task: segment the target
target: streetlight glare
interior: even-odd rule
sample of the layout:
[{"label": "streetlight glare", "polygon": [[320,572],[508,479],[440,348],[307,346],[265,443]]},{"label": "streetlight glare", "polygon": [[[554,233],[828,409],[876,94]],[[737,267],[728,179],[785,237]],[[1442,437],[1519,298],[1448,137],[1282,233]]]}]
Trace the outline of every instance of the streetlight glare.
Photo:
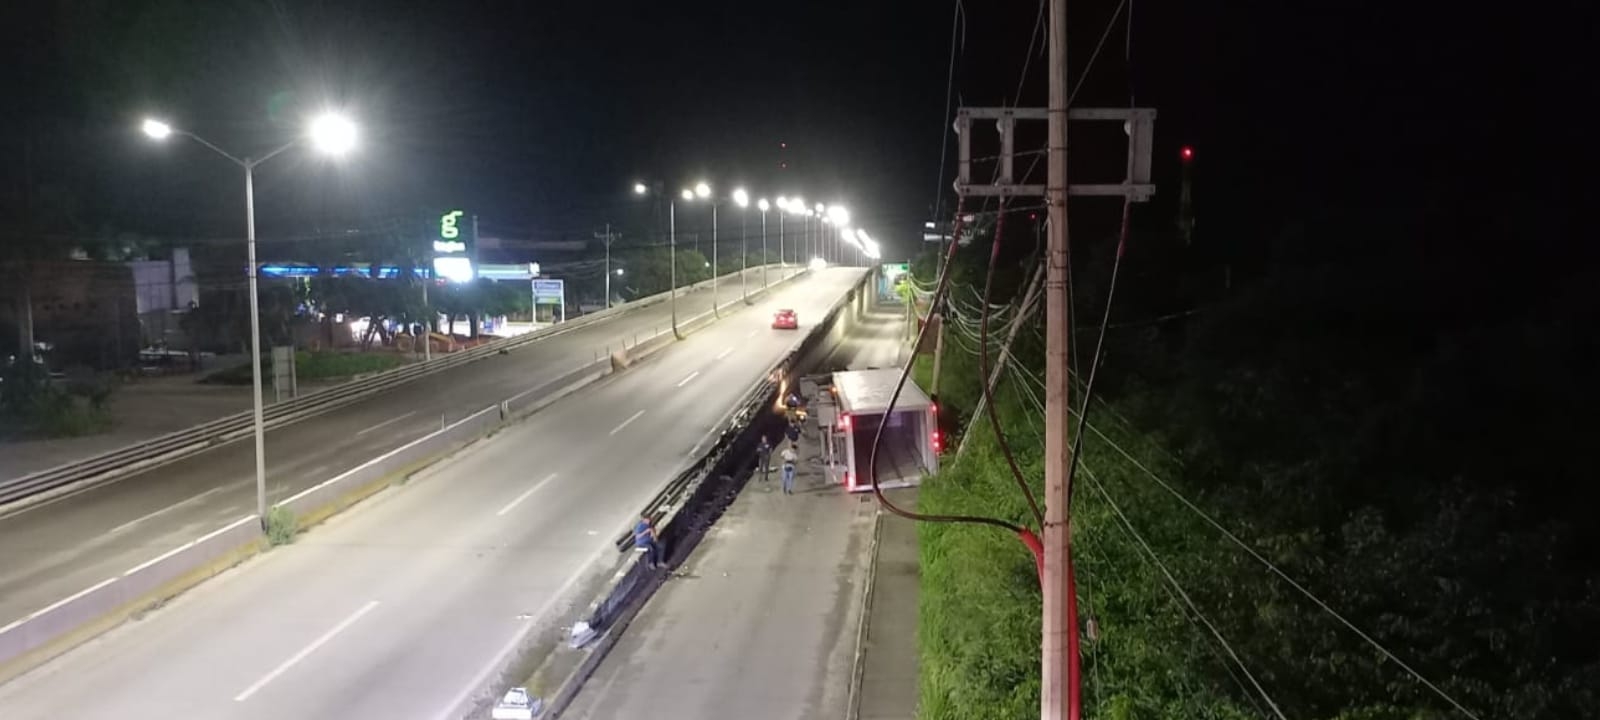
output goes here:
[{"label": "streetlight glare", "polygon": [[735,203],[741,208],[748,207],[749,203],[749,197],[747,192],[743,189],[739,188],[732,193],[732,197]]},{"label": "streetlight glare", "polygon": [[850,215],[846,208],[842,206],[834,205],[827,208],[828,215],[836,224],[845,225],[849,223]]},{"label": "streetlight glare", "polygon": [[648,189],[643,183],[635,183],[633,186],[633,192],[638,195],[643,195],[647,193]]},{"label": "streetlight glare", "polygon": [[624,275],[624,269],[622,268],[618,268],[614,271],[616,275],[620,276]]},{"label": "streetlight glare", "polygon": [[761,212],[766,212],[770,209],[771,205],[766,198],[760,198],[757,204],[758,208]]},{"label": "streetlight glare", "polygon": [[681,193],[682,199],[686,201],[692,201],[695,197],[693,192],[688,189],[683,189]]},{"label": "streetlight glare", "polygon": [[789,202],[786,196],[778,196],[775,202],[775,206],[781,210],[787,210]]},{"label": "streetlight glare", "polygon": [[826,206],[820,202],[815,205],[815,210],[817,214],[821,214],[825,212]]},{"label": "streetlight glare", "polygon": [[695,186],[694,191],[695,195],[701,198],[706,198],[710,196],[711,192],[710,186],[704,182],[700,182]]},{"label": "streetlight glare", "polygon": [[156,140],[164,140],[172,134],[172,128],[166,123],[153,119],[145,119],[141,126],[142,132],[149,137]]},{"label": "streetlight glare", "polygon": [[335,113],[327,113],[316,118],[310,125],[309,134],[311,140],[318,150],[330,155],[341,155],[349,151],[355,146],[357,133],[355,125],[349,119]]}]

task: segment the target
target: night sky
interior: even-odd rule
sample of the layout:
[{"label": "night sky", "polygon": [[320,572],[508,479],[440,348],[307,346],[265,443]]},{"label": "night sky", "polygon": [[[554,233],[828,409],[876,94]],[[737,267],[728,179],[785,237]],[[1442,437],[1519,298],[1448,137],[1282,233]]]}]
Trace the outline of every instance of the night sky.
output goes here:
[{"label": "night sky", "polygon": [[[292,0],[69,0],[7,9],[6,73],[21,107],[5,116],[7,205],[26,173],[66,197],[78,233],[108,226],[150,234],[213,238],[240,234],[235,170],[192,144],[153,146],[134,131],[142,114],[157,113],[241,155],[261,151],[292,135],[307,112],[341,106],[360,119],[363,151],[337,165],[300,152],[263,167],[257,184],[263,237],[381,228],[433,207],[466,206],[500,235],[546,237],[583,236],[614,218],[641,211],[628,192],[635,179],[662,180],[669,190],[703,177],[728,190],[742,183],[757,196],[792,192],[852,206],[860,224],[905,253],[950,177],[938,177],[954,3],[806,3],[308,2]],[[1524,222],[1571,228],[1589,173],[1580,105],[1595,83],[1582,58],[1596,26],[1571,14],[1585,5],[1575,0],[1474,14],[1442,5],[1359,2],[1133,3],[1132,63],[1125,62],[1126,25],[1115,26],[1090,71],[1079,105],[1139,104],[1160,109],[1156,166],[1163,193],[1142,217],[1158,225],[1171,217],[1179,145],[1195,145],[1201,227],[1230,226],[1218,242],[1247,257],[1269,253],[1286,226],[1354,213],[1417,230],[1409,239],[1458,250],[1458,232]],[[1026,60],[1038,4],[968,2],[961,13],[954,104],[990,104],[1045,101],[1043,44]],[[1072,75],[1080,74],[1118,2],[1081,0],[1070,5]],[[1076,163],[1118,151],[1083,142]],[[34,137],[32,169],[23,169],[24,137]],[[1342,252],[1373,250],[1353,237]]]}]

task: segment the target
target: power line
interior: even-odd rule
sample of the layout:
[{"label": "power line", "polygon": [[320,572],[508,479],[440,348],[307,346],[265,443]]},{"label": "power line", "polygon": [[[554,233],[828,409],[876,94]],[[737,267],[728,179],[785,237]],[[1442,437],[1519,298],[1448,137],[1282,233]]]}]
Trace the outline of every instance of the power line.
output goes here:
[{"label": "power line", "polygon": [[1235,649],[1198,607],[1150,545],[1136,529],[1121,508],[1111,497],[1087,465],[1083,466],[1089,484],[1110,507],[1124,529],[1136,542],[1143,551],[1143,556],[1157,568],[1166,581],[1171,590],[1176,592],[1190,612],[1202,623],[1217,642],[1225,651],[1280,720],[1288,720],[1281,709],[1244,663]]},{"label": "power line", "polygon": [[1159,486],[1229,540],[1343,625],[1388,659],[1394,662],[1420,683],[1472,720],[1481,720],[1458,701],[1401,659],[1385,646],[1334,609],[1327,603],[1265,557],[1220,523],[1092,425],[1086,426]]}]

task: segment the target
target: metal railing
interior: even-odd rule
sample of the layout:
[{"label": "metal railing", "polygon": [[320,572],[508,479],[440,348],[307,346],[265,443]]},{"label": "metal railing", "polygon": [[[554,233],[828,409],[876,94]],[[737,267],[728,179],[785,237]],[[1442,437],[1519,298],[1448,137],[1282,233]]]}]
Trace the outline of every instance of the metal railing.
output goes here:
[{"label": "metal railing", "polygon": [[[120,448],[8,480],[0,480],[0,507],[80,483],[102,482],[169,463],[249,435],[253,428],[253,413],[245,411]],[[353,380],[265,407],[263,417],[265,428],[280,427],[357,402],[377,392],[411,382],[419,378],[563,334],[664,301],[666,292],[518,336],[488,342],[468,349]],[[710,285],[708,280],[680,289],[679,293]],[[757,272],[760,268],[751,268],[745,272]]]}]

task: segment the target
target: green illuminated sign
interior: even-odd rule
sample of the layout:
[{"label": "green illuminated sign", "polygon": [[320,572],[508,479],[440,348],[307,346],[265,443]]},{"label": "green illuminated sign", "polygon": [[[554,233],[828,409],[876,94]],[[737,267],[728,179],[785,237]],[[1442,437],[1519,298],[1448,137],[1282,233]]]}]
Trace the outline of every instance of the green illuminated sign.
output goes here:
[{"label": "green illuminated sign", "polygon": [[433,247],[436,253],[459,253],[466,252],[468,248],[466,240],[462,238],[462,229],[460,225],[460,220],[464,215],[464,211],[458,210],[452,210],[440,216],[439,229],[439,240],[433,241]]}]

